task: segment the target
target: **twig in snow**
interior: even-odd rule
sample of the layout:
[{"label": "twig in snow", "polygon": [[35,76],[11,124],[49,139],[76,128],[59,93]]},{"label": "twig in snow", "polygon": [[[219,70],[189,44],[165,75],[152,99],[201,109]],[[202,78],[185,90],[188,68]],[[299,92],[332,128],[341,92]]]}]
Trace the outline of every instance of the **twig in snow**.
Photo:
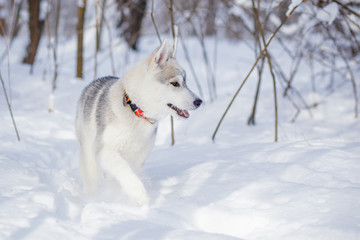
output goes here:
[{"label": "twig in snow", "polygon": [[286,20],[290,18],[290,17],[299,5],[293,7],[291,11],[286,15],[286,17],[274,32],[269,39],[265,45],[263,49],[260,53],[258,57],[250,70],[241,84],[235,93],[233,97],[228,105],[219,122],[212,136],[212,140],[214,141],[216,134],[220,126],[228,111],[232,105],[237,96],[245,83],[251,74],[258,62],[261,58],[267,49],[272,40],[286,21]]},{"label": "twig in snow", "polygon": [[5,86],[5,84],[2,77],[1,72],[0,73],[0,78],[2,85],[5,98],[8,106],[9,112],[11,116],[12,121],[17,137],[18,141],[20,141],[20,138],[14,118],[11,106],[8,98],[7,93]]},{"label": "twig in snow", "polygon": [[[171,24],[171,28],[173,39],[174,43],[175,42],[177,38],[175,30],[174,18],[173,13],[173,0],[170,0],[170,4],[169,9]],[[175,144],[174,127],[174,123],[173,116],[170,117],[171,127],[171,145],[173,145]]]},{"label": "twig in snow", "polygon": [[[267,49],[265,49],[265,55],[268,61],[269,67],[270,72],[272,77],[273,83],[274,97],[275,117],[275,137],[274,141],[277,142],[278,138],[278,109],[277,100],[276,85],[275,76],[273,70],[271,59]],[[258,12],[255,6],[254,0],[252,0],[252,3],[256,19],[256,20],[259,30],[264,47],[266,43],[264,35],[264,32],[260,22],[260,20]]]}]

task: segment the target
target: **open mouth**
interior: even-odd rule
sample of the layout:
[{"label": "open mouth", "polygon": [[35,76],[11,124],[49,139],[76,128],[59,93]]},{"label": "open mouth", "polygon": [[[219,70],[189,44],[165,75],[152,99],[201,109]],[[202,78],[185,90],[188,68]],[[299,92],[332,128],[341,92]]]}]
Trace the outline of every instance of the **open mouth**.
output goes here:
[{"label": "open mouth", "polygon": [[188,118],[190,115],[187,110],[184,110],[180,109],[174,105],[170,103],[166,104],[172,109],[180,116],[186,118]]}]

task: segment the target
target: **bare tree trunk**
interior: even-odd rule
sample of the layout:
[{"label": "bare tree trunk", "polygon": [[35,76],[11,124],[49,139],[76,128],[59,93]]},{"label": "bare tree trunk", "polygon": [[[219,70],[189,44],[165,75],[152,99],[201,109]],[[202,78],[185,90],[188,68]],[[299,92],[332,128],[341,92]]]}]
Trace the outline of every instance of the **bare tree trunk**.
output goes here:
[{"label": "bare tree trunk", "polygon": [[99,51],[101,46],[101,36],[104,23],[105,13],[106,0],[101,0],[101,5],[99,2],[97,6],[100,7],[101,14],[98,20],[100,20],[97,23],[97,31],[96,38],[97,36],[96,43],[96,50]]},{"label": "bare tree trunk", "polygon": [[40,4],[41,0],[28,0],[29,12],[29,26],[30,38],[30,42],[28,45],[26,50],[27,54],[25,58],[23,59],[23,63],[25,63],[33,65],[35,58],[39,42],[40,42],[45,20],[39,18],[40,16]]},{"label": "bare tree trunk", "polygon": [[77,70],[76,77],[81,78],[83,78],[83,42],[84,28],[84,24],[86,5],[86,0],[81,0],[83,1],[79,1],[78,10],[78,15],[77,32],[77,36],[78,40],[77,45]]},{"label": "bare tree trunk", "polygon": [[137,50],[137,43],[140,37],[140,34],[142,22],[145,15],[145,11],[147,3],[147,0],[117,0],[118,4],[118,8],[121,12],[121,16],[117,26],[120,30],[121,35],[132,49]]},{"label": "bare tree trunk", "polygon": [[61,10],[61,0],[57,0],[56,12],[55,25],[55,34],[54,41],[52,49],[53,49],[54,67],[54,76],[52,86],[52,92],[54,92],[56,88],[57,85],[58,69],[57,48],[58,46],[58,39],[59,33],[58,35],[59,29],[60,18]]},{"label": "bare tree trunk", "polygon": [[[60,18],[61,8],[61,0],[57,0],[56,9],[55,24],[54,41],[51,40],[50,24],[49,19],[49,13],[51,12],[48,12],[46,20],[47,22],[47,30],[49,41],[49,46],[51,49],[53,54],[54,70],[54,74],[52,82],[52,86],[51,93],[49,98],[49,102],[48,111],[53,113],[54,109],[54,93],[57,86],[58,70],[57,45],[58,47],[58,34]],[[47,0],[50,1],[52,0]]]},{"label": "bare tree trunk", "polygon": [[205,24],[205,35],[209,36],[217,34],[216,33],[216,27],[215,22],[216,18],[217,2],[218,1],[212,0],[208,0],[208,10],[206,15]]},{"label": "bare tree trunk", "polygon": [[5,16],[1,14],[1,13],[5,11],[4,9],[5,7],[1,2],[0,5],[0,34],[1,36],[5,36],[6,34],[6,20]]}]

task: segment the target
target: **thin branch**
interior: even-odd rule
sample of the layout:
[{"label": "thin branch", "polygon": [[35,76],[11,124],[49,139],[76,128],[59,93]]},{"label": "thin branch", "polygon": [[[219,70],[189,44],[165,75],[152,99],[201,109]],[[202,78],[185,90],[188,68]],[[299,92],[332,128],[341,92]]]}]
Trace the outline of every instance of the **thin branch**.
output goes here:
[{"label": "thin branch", "polygon": [[54,69],[54,74],[52,82],[51,94],[50,94],[48,110],[49,112],[53,112],[54,110],[54,102],[53,104],[54,97],[54,93],[57,86],[58,70],[57,48],[58,44],[58,30],[60,18],[60,14],[61,2],[60,0],[57,1],[56,11],[55,22],[55,33],[54,40],[53,42],[50,30],[50,10],[51,0],[48,0],[48,7],[45,20],[46,31],[48,39],[48,46],[49,50],[51,50],[53,55]]},{"label": "thin branch", "polygon": [[334,0],[332,1],[336,3],[345,9],[359,18],[360,18],[360,14],[351,9],[342,3],[336,0]]},{"label": "thin branch", "polygon": [[259,68],[258,69],[258,81],[255,95],[254,100],[252,111],[252,112],[249,118],[248,119],[248,125],[255,125],[255,117],[257,105],[260,89],[260,87],[262,79],[262,75],[264,64],[265,63],[264,59],[263,59]]},{"label": "thin branch", "polygon": [[347,15],[344,15],[344,17],[354,25],[360,30],[360,25],[353,20]]},{"label": "thin branch", "polygon": [[[5,51],[3,53],[0,58],[0,63],[2,63],[7,55],[9,58],[9,52],[11,48],[14,41],[13,41],[16,36],[18,32],[19,27],[18,25],[20,17],[21,8],[24,1],[25,0],[19,0],[21,1],[17,3],[17,9],[14,23],[12,23],[13,20],[10,21],[9,29],[8,34],[8,38],[7,47]],[[18,1],[13,1],[13,5],[14,4]],[[12,25],[14,26],[12,29]],[[11,30],[14,29],[13,31]]]},{"label": "thin branch", "polygon": [[[255,125],[255,118],[257,106],[258,99],[262,80],[264,65],[265,64],[264,57],[262,57],[260,67],[258,64],[257,67],[258,77],[258,81],[252,109],[251,115],[249,116],[247,124],[250,125]],[[261,43],[258,36],[259,34],[257,22],[257,17],[254,11],[253,12],[252,16],[254,17],[254,22],[253,20],[254,26],[254,31],[251,31],[252,36],[253,34],[254,39],[253,44],[254,42],[254,51],[255,57],[259,54],[258,51],[262,49]]]},{"label": "thin branch", "polygon": [[8,106],[9,112],[11,116],[12,121],[16,134],[18,141],[20,141],[20,138],[14,118],[12,110],[7,94],[5,86],[5,84],[2,77],[2,76],[0,71],[0,78],[2,85],[5,98]]},{"label": "thin branch", "polygon": [[[270,72],[272,77],[273,82],[274,98],[274,104],[275,110],[274,108],[275,114],[275,137],[274,141],[277,142],[278,138],[278,109],[277,100],[276,83],[272,65],[271,58],[269,54],[267,48],[265,51],[265,55],[268,61],[269,67]],[[255,14],[256,19],[261,37],[264,47],[266,43],[264,35],[264,32],[260,22],[260,20],[258,12],[255,6],[254,0],[252,0],[252,3]]]},{"label": "thin branch", "polygon": [[[97,70],[98,54],[100,46],[100,39],[99,22],[100,22],[99,15],[99,11],[100,6],[101,2],[100,0],[97,0],[95,4],[95,38],[96,42],[94,58],[94,79],[98,78],[97,77]],[[103,8],[100,9],[102,12],[103,10]]]},{"label": "thin branch", "polygon": [[[173,12],[173,0],[170,0],[169,10],[171,23],[171,29],[174,43],[175,41],[177,40],[175,40],[177,36],[176,37],[175,28]],[[174,121],[173,116],[170,117],[171,127],[171,145],[173,145],[175,144],[174,127]]]},{"label": "thin branch", "polygon": [[350,76],[350,79],[352,83],[354,99],[355,103],[354,106],[355,118],[359,117],[358,116],[358,99],[357,88],[355,78],[348,61],[342,52],[339,46],[335,37],[331,35],[331,34],[328,28],[322,24],[322,25],[325,29],[329,37],[332,41],[336,47],[338,52],[340,56],[343,60],[346,67]]},{"label": "thin branch", "polygon": [[161,39],[157,26],[155,22],[154,15],[153,16],[154,8],[154,1],[152,0],[151,3],[151,15],[150,13],[152,21],[156,31],[156,33],[161,44],[161,41],[162,43]]},{"label": "thin branch", "polygon": [[186,60],[187,60],[191,71],[194,78],[196,84],[199,91],[200,96],[203,98],[203,94],[202,89],[197,76],[196,73],[196,72],[190,58],[188,50],[182,38],[182,36],[180,33],[180,40],[182,45]]},{"label": "thin branch", "polygon": [[113,54],[113,46],[112,42],[113,42],[111,29],[110,25],[105,17],[104,16],[103,20],[108,30],[109,38],[109,51],[111,63],[112,71],[112,73],[115,77],[116,75],[116,71],[114,59]]},{"label": "thin branch", "polygon": [[12,36],[13,23],[15,8],[15,3],[16,1],[13,2],[11,18],[9,26],[8,36],[7,47],[7,58],[8,76],[8,81],[10,93],[10,103],[12,99],[11,83],[10,70],[10,47]]},{"label": "thin branch", "polygon": [[55,36],[53,49],[54,65],[54,69],[53,88],[53,92],[56,88],[57,84],[58,73],[58,69],[59,65],[57,55],[58,46],[59,28],[60,23],[61,7],[61,0],[58,0],[57,3],[55,27]]},{"label": "thin branch", "polygon": [[[303,55],[300,51],[299,57],[297,53],[296,55],[296,61],[292,68],[292,70],[290,74],[290,76],[287,82],[287,86],[284,91],[284,94],[282,95],[286,95],[287,91],[290,89],[294,78],[299,68],[301,62],[303,58]],[[295,59],[295,56],[294,57]]]},{"label": "thin branch", "polygon": [[216,89],[216,84],[214,75],[210,63],[206,48],[204,38],[201,33],[198,33],[195,26],[193,22],[188,19],[188,21],[191,25],[193,29],[194,34],[196,35],[199,41],[202,51],[203,58],[207,69],[207,76],[208,82],[207,80],[209,91],[210,101],[212,101],[216,99],[217,98]]},{"label": "thin branch", "polygon": [[[305,109],[307,109],[309,113],[310,118],[312,118],[312,116],[311,107],[307,103],[300,93],[295,87],[291,86],[290,85],[290,89],[288,89],[292,91],[288,91],[285,95],[290,101],[297,110],[299,113],[299,109],[301,109],[295,104],[295,100],[292,99],[290,95],[290,93],[293,93],[299,98],[303,105]],[[275,58],[273,58],[272,61],[274,65],[274,69],[278,72],[277,73],[283,80],[286,85],[288,84],[288,79],[285,75],[285,74],[282,70],[279,63],[278,64]],[[296,117],[294,117],[292,121],[295,121]],[[284,88],[286,87],[284,86],[283,86]],[[298,115],[297,113],[296,116]],[[280,83],[281,85],[281,82]]]}]

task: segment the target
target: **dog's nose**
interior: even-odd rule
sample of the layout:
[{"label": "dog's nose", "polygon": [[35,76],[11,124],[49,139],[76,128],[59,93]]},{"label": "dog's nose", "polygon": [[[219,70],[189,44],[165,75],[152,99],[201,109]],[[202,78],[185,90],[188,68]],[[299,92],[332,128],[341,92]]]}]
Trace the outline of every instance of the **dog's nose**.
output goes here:
[{"label": "dog's nose", "polygon": [[202,104],[202,100],[201,99],[197,99],[193,102],[194,104],[197,108]]}]

